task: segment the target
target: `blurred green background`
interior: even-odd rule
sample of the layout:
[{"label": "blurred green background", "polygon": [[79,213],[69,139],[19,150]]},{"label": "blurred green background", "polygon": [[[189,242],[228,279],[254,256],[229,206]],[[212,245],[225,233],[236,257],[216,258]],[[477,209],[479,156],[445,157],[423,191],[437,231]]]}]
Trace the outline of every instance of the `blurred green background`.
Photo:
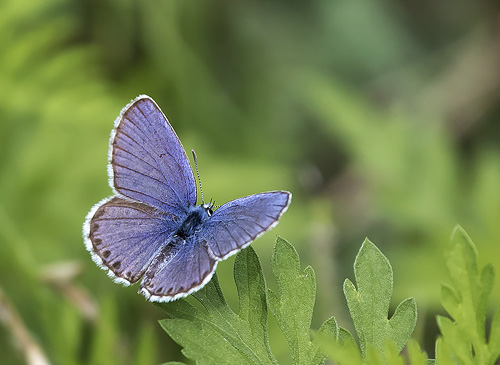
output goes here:
[{"label": "blurred green background", "polygon": [[[395,271],[394,304],[411,295],[417,300],[420,315],[415,336],[432,357],[436,330],[434,317],[439,310],[439,283],[447,280],[442,258],[453,226],[459,222],[477,243],[481,262],[492,262],[500,273],[500,143],[500,72],[500,4],[489,1],[397,0],[373,1],[349,0],[193,1],[183,0],[1,0],[0,5],[0,349],[3,364],[23,364],[26,356],[44,356],[55,364],[144,364],[183,359],[179,349],[157,325],[162,312],[137,294],[137,287],[124,288],[113,283],[91,260],[80,235],[84,217],[93,204],[111,194],[106,175],[108,141],[113,122],[122,107],[142,92],[152,96],[167,115],[187,150],[196,148],[206,201],[213,197],[219,204],[246,194],[275,189],[292,190],[294,201],[277,228],[254,243],[272,288],[269,262],[276,233],[296,244],[304,265],[313,265],[319,285],[314,321],[316,325],[334,314],[342,326],[350,326],[341,287],[344,277],[352,278],[352,262],[366,235],[389,257]],[[231,305],[237,310],[231,259],[219,265],[218,277]],[[270,317],[271,346],[281,363],[289,363],[286,342]],[[500,292],[496,284],[495,298],[498,305]]]}]

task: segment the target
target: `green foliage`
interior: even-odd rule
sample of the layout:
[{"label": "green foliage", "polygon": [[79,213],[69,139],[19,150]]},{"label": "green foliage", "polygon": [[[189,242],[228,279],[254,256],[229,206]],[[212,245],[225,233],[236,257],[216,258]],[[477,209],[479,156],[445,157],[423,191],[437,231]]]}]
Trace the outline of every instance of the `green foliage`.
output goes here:
[{"label": "green foliage", "polygon": [[167,314],[168,318],[160,321],[161,325],[170,336],[184,348],[182,352],[188,358],[195,360],[201,364],[229,363],[238,364],[276,364],[277,362],[270,350],[268,339],[267,322],[266,287],[260,263],[253,249],[249,247],[239,253],[235,261],[235,281],[238,289],[240,314],[235,314],[229,307],[224,298],[216,276],[202,289],[193,295],[203,306],[206,310],[200,310],[183,299],[171,303],[159,304]]},{"label": "green foliage", "polygon": [[[477,250],[468,236],[460,227],[454,231],[452,246],[445,260],[454,286],[442,285],[442,304],[455,321],[439,315],[437,321],[442,334],[436,343],[436,360],[429,359],[415,340],[410,339],[416,324],[417,312],[415,300],[409,297],[398,305],[392,317],[388,319],[389,303],[392,295],[393,271],[389,261],[375,245],[366,238],[355,259],[354,270],[357,287],[347,278],[344,283],[344,293],[359,341],[359,346],[349,331],[339,326],[333,316],[325,321],[318,331],[311,334],[310,328],[316,292],[314,270],[309,266],[301,272],[299,255],[290,243],[278,236],[273,252],[272,269],[278,288],[277,292],[267,290],[261,267],[257,256],[251,247],[240,252],[236,258],[234,271],[239,300],[239,315],[235,314],[226,303],[216,277],[201,290],[193,295],[203,306],[203,311],[184,300],[160,305],[169,317],[159,322],[167,333],[182,346],[185,356],[199,363],[248,363],[269,364],[277,362],[269,347],[267,327],[267,302],[288,343],[292,364],[323,364],[327,357],[340,365],[385,364],[393,365],[472,364],[494,364],[500,353],[500,311],[496,312],[493,319],[488,343],[486,342],[485,327],[489,296],[492,288],[494,273],[489,264],[480,273],[477,266]],[[406,355],[400,353],[406,345]]]},{"label": "green foliage", "polygon": [[[343,287],[361,344],[361,352],[350,332],[343,328],[339,328],[334,317],[324,322],[312,341],[310,328],[316,292],[316,283],[313,269],[309,266],[301,272],[299,255],[290,243],[278,236],[272,258],[272,270],[278,286],[278,292],[267,290],[267,301],[288,343],[293,364],[323,364],[327,356],[343,364],[362,363],[362,359],[368,363],[381,363],[386,360],[395,364],[402,361],[399,353],[405,345],[414,329],[416,320],[416,305],[413,299],[406,300],[399,305],[391,319],[387,319],[389,301],[392,294],[392,270],[387,259],[370,241],[365,241],[356,259],[355,272],[359,290],[348,280]],[[185,300],[160,305],[168,315],[167,319],[160,321],[161,325],[172,338],[181,345],[185,356],[200,363],[255,363],[262,364],[277,363],[269,348],[267,326],[266,286],[260,264],[254,250],[250,247],[237,254],[234,271],[239,300],[239,315],[235,314],[226,303],[216,277],[201,290],[193,295],[206,309],[201,311]],[[417,345],[413,345],[412,353],[415,359],[425,360]]]},{"label": "green foliage", "polygon": [[[274,249],[272,259],[272,270],[278,286],[278,293],[269,290],[268,297],[270,308],[288,342],[293,364],[321,364],[325,359],[319,352],[317,345],[310,341],[310,328],[316,294],[316,284],[314,270],[309,266],[301,273],[299,256],[294,247],[284,239],[278,237]],[[329,333],[337,333],[336,321],[332,318],[321,325],[320,332]]]},{"label": "green foliage", "polygon": [[[170,336],[183,347],[183,354],[188,358],[203,364],[225,363],[276,364],[277,362],[269,347],[267,324],[267,314],[266,285],[260,263],[252,247],[248,247],[237,255],[235,262],[234,275],[239,297],[239,313],[235,314],[226,303],[216,277],[202,289],[192,295],[204,306],[205,310],[200,310],[184,299],[175,302],[158,305],[167,313],[168,317],[159,323]],[[273,272],[278,283],[278,293],[267,291],[270,307],[289,343],[293,364],[324,364],[325,357],[320,353],[317,345],[311,341],[310,324],[314,305],[316,288],[313,269],[309,267],[301,274],[298,254],[293,246],[282,238],[278,238],[274,249],[273,260]],[[320,334],[337,334],[336,320],[332,318],[324,323],[319,330]]]},{"label": "green foliage", "polygon": [[443,284],[441,290],[441,303],[451,317],[438,316],[437,320],[442,336],[438,341],[436,351],[436,359],[439,364],[455,363],[472,364],[495,364],[500,354],[500,310],[496,312],[493,318],[488,342],[486,334],[486,319],[488,311],[490,297],[494,281],[494,272],[491,264],[486,265],[483,269],[479,270],[477,259],[478,255],[476,247],[470,238],[461,227],[457,227],[454,231],[452,239],[452,245],[446,257],[446,266],[450,274],[452,285]]},{"label": "green foliage", "polygon": [[414,298],[409,298],[398,305],[392,318],[388,319],[388,314],[390,299],[392,295],[393,275],[392,269],[387,259],[371,241],[365,240],[355,260],[354,269],[355,276],[358,287],[358,291],[348,278],[344,283],[344,292],[348,305],[359,339],[362,353],[366,354],[367,345],[378,351],[382,351],[384,345],[388,340],[394,343],[398,351],[402,350],[412,333],[416,324],[417,310]]},{"label": "green foliage", "polygon": [[[344,283],[344,294],[358,335],[360,346],[359,350],[352,335],[345,329],[341,329],[342,336],[338,336],[337,341],[329,342],[324,339],[320,339],[321,348],[327,353],[329,357],[341,364],[360,364],[364,362],[368,364],[403,364],[403,359],[399,354],[409,339],[416,325],[417,310],[414,298],[408,298],[398,305],[392,317],[388,319],[389,304],[392,294],[393,272],[389,261],[375,245],[366,239],[358,252],[354,265],[354,272],[358,288],[347,278]],[[427,360],[417,347],[412,345],[412,358],[417,363]]]}]

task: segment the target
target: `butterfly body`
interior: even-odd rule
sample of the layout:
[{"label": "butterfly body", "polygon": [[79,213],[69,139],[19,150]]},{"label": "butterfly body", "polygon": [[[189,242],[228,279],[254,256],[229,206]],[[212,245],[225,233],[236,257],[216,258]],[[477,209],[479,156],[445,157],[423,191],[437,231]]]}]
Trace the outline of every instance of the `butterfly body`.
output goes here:
[{"label": "butterfly body", "polygon": [[275,226],[290,204],[291,194],[286,191],[273,191],[251,195],[228,202],[214,211],[211,204],[196,205],[197,195],[194,177],[188,158],[175,132],[162,112],[152,99],[144,95],[137,98],[124,108],[115,123],[115,128],[111,134],[108,171],[110,177],[109,181],[115,195],[96,204],[88,214],[83,227],[83,233],[87,249],[96,263],[108,272],[114,280],[125,285],[133,284],[142,278],[139,291],[150,301],[170,301],[187,295],[202,288],[212,277],[218,262],[238,252],[262,234]]},{"label": "butterfly body", "polygon": [[176,235],[182,238],[185,238],[191,236],[202,228],[204,222],[207,221],[213,212],[211,207],[205,204],[203,204],[191,208],[188,215],[182,223],[178,230],[176,231]]}]

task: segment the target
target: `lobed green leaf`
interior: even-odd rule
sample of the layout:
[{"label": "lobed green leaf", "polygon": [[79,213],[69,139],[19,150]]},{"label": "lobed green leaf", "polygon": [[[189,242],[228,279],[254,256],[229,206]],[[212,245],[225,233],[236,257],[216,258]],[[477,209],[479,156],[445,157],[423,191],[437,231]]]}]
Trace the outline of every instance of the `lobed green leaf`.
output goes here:
[{"label": "lobed green leaf", "polygon": [[[268,291],[269,306],[275,318],[289,345],[293,364],[320,364],[324,362],[324,356],[320,355],[317,345],[311,341],[310,327],[315,299],[316,289],[315,273],[309,265],[302,273],[300,269],[300,260],[297,252],[291,244],[278,236],[274,249],[272,260],[272,270],[278,286],[278,292]],[[336,326],[330,318],[322,327],[322,331],[332,333],[336,337]]]},{"label": "lobed green leaf", "polygon": [[344,292],[350,313],[353,320],[360,343],[361,351],[365,358],[374,357],[366,352],[369,345],[380,354],[384,353],[384,344],[388,341],[393,342],[400,352],[410,337],[416,324],[417,312],[415,300],[411,297],[400,303],[391,319],[388,319],[389,304],[392,293],[393,277],[392,269],[388,260],[376,246],[368,240],[365,240],[355,260],[354,269],[358,290],[348,278],[344,283]]},{"label": "lobed green leaf", "polygon": [[341,365],[360,365],[363,363],[360,351],[352,335],[346,329],[339,327],[336,337],[329,333],[330,334],[318,332],[314,338],[314,342],[318,345],[323,353],[330,359]]},{"label": "lobed green leaf", "polygon": [[414,339],[410,339],[408,342],[407,346],[409,363],[413,365],[424,365],[428,364],[428,358],[426,353],[422,351],[419,345]]},{"label": "lobed green leaf", "polygon": [[441,303],[453,319],[438,316],[437,320],[442,336],[439,340],[436,347],[436,359],[438,363],[444,362],[453,359],[464,363],[479,364],[494,364],[498,358],[500,353],[498,326],[494,317],[488,343],[486,339],[486,319],[490,297],[494,283],[494,271],[492,265],[486,265],[480,272],[477,261],[478,256],[476,247],[468,235],[461,227],[457,226],[454,230],[451,245],[446,258],[446,265],[451,277],[452,285],[443,285],[441,292]]}]

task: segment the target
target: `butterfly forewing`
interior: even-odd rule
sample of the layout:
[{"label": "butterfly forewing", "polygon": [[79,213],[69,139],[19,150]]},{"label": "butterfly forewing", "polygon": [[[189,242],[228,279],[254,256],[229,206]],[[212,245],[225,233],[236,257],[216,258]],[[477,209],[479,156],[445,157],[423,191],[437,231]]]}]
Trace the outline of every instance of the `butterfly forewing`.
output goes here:
[{"label": "butterfly forewing", "polygon": [[118,193],[130,198],[166,211],[186,212],[189,207],[196,204],[196,187],[193,173],[185,152],[177,136],[162,112],[153,100],[146,96],[142,96],[133,101],[122,113],[118,119],[116,128],[111,143],[111,153],[110,169],[112,186]]},{"label": "butterfly forewing", "polygon": [[266,231],[274,227],[278,222],[280,217],[286,211],[291,200],[291,193],[284,191],[275,191],[252,195],[231,201],[218,208],[206,223],[203,228],[201,235],[207,242],[214,256],[219,259],[224,259],[240,250]]}]

